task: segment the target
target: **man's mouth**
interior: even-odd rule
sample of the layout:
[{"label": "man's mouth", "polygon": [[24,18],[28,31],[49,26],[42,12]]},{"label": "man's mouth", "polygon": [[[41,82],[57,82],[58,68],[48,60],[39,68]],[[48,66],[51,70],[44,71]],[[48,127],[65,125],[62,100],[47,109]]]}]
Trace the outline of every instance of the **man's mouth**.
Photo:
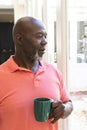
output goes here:
[{"label": "man's mouth", "polygon": [[41,55],[45,53],[45,48],[40,48],[39,50],[39,54],[41,54]]},{"label": "man's mouth", "polygon": [[45,52],[45,48],[40,48],[42,49],[38,49],[40,50],[38,51]]}]

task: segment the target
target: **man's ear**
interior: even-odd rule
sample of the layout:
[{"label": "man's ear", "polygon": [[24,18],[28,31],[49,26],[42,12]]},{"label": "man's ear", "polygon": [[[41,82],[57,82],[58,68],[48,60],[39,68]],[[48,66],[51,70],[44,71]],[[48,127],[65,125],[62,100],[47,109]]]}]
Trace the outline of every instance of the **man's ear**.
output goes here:
[{"label": "man's ear", "polygon": [[22,42],[22,35],[20,34],[16,34],[16,40],[19,45],[23,44],[22,43],[21,40]]}]

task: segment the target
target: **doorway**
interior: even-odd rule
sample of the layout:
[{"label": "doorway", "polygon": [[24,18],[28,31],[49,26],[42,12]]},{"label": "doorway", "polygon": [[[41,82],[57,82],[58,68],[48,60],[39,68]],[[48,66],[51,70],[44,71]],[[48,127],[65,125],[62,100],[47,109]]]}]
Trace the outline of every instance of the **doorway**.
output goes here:
[{"label": "doorway", "polygon": [[14,23],[14,14],[13,9],[0,9],[0,64],[4,63],[10,56],[14,54],[15,50],[14,45],[12,38],[12,30]]},{"label": "doorway", "polygon": [[69,118],[69,130],[87,130],[87,77],[87,59],[86,55],[87,35],[87,1],[85,0],[76,0],[78,1],[72,0],[68,0],[68,21],[69,37],[68,35],[69,43],[69,68],[68,66],[69,72],[69,87],[71,96],[73,103],[74,109],[70,117]]}]

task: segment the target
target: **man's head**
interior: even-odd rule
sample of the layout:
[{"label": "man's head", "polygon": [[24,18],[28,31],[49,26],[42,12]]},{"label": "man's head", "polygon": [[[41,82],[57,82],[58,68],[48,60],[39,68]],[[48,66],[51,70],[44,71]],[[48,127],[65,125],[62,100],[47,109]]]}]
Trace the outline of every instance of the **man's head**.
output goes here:
[{"label": "man's head", "polygon": [[45,49],[45,45],[47,44],[47,35],[44,24],[39,20],[35,18],[31,17],[23,17],[19,19],[16,23],[13,28],[13,40],[15,44],[16,49],[15,52],[16,50],[16,55],[20,52],[28,58],[31,58],[31,60],[35,59],[37,56],[42,57],[44,53]]}]

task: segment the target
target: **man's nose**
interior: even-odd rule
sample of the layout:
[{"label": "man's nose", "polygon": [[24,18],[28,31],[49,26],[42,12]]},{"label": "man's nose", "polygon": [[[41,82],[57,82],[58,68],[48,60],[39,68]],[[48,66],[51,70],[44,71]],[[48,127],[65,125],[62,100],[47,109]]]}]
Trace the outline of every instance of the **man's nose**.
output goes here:
[{"label": "man's nose", "polygon": [[47,39],[45,38],[43,38],[41,42],[42,45],[46,45],[47,43]]}]

